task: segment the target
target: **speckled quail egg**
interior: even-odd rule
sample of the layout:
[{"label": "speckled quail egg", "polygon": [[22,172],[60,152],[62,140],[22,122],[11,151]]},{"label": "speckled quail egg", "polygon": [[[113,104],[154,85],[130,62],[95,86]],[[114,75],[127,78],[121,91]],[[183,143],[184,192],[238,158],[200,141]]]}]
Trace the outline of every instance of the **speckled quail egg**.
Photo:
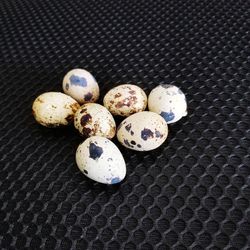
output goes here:
[{"label": "speckled quail egg", "polygon": [[92,74],[87,71],[83,69],[73,69],[66,74],[63,80],[63,90],[65,94],[69,95],[76,100],[81,104],[91,102],[95,102],[98,100],[99,96],[99,88],[98,84]]},{"label": "speckled quail egg", "polygon": [[69,96],[59,92],[47,92],[38,96],[33,103],[32,108],[32,112],[37,122],[42,125],[48,127],[57,127],[61,125],[67,125],[72,122],[74,118],[74,114],[80,106],[74,99]]},{"label": "speckled quail egg", "polygon": [[161,115],[166,121],[168,124],[176,122],[182,118],[182,117],[187,115],[187,104],[185,96],[183,92],[177,87],[173,85],[170,85],[166,84],[164,85],[160,85],[153,89],[149,95],[148,100],[148,109],[151,111]]},{"label": "speckled quail egg", "polygon": [[121,153],[117,147],[113,142],[106,138],[97,136],[94,136],[87,139],[82,143],[79,146],[76,152],[76,162],[78,167],[86,176],[95,181],[106,184],[115,184],[121,182],[124,178],[126,174],[126,165],[123,157]]},{"label": "speckled quail egg", "polygon": [[134,113],[139,112],[145,110],[145,109],[147,105],[147,97],[144,91],[139,87],[135,85],[129,84],[124,84],[116,87],[110,90],[105,96],[103,101],[104,105],[113,115],[128,116]]},{"label": "speckled quail egg", "polygon": [[166,140],[168,133],[168,126],[164,119],[159,115],[153,112],[145,111],[131,115],[124,120],[122,122],[119,126],[117,130],[117,137],[120,143],[124,146],[131,149],[139,151],[147,151],[152,150],[158,147]]},{"label": "speckled quail egg", "polygon": [[114,137],[115,136],[116,128],[115,120],[111,114],[106,108],[99,104],[93,103],[89,103],[82,105],[80,109],[79,108],[75,114],[74,121],[74,125],[77,130],[83,135],[87,137],[94,136],[102,136],[110,139]]}]

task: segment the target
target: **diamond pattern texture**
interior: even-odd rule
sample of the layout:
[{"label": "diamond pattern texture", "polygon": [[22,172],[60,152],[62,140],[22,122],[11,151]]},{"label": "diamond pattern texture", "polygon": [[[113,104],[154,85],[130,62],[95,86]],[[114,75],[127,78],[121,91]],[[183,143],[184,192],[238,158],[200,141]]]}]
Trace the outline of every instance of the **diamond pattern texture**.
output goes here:
[{"label": "diamond pattern texture", "polygon": [[[250,0],[209,1],[163,0],[86,1],[44,0],[1,0],[0,7],[0,169],[0,249],[22,249],[155,249],[159,250],[206,249],[248,249],[250,241],[250,89]],[[149,93],[151,89],[161,83],[176,84],[187,95],[189,115],[170,127],[169,139],[159,148],[148,153],[130,151],[119,145],[127,164],[127,177],[121,185],[107,186],[93,182],[80,173],[74,161],[76,147],[83,140],[73,128],[49,129],[37,125],[31,114],[31,105],[36,96],[46,91],[61,91],[61,82],[66,72],[75,67],[86,68],[98,79],[103,96],[111,88],[121,83],[136,83]]]}]

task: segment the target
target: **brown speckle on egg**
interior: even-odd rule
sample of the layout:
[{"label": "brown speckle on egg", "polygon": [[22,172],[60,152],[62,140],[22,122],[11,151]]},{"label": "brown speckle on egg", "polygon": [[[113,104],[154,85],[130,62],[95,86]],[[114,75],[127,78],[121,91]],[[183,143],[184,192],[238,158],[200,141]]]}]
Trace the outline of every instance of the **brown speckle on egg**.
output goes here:
[{"label": "brown speckle on egg", "polygon": [[81,108],[80,112],[81,114],[87,111],[87,109],[85,108]]},{"label": "brown speckle on egg", "polygon": [[118,93],[114,95],[114,98],[119,98],[121,95],[121,93]]},{"label": "brown speckle on egg", "polygon": [[38,97],[37,100],[38,102],[43,103],[45,102]]},{"label": "brown speckle on egg", "polygon": [[71,104],[70,106],[73,112],[75,113],[80,107],[81,106],[77,103],[73,103],[75,104]]},{"label": "brown speckle on egg", "polygon": [[74,118],[74,114],[72,114],[68,115],[65,119],[67,120],[67,122],[71,123],[72,122]]},{"label": "brown speckle on egg", "polygon": [[[81,117],[81,121],[80,122],[82,126],[84,126],[92,121],[92,116],[90,114],[86,114]],[[77,117],[76,120],[77,122]]]}]

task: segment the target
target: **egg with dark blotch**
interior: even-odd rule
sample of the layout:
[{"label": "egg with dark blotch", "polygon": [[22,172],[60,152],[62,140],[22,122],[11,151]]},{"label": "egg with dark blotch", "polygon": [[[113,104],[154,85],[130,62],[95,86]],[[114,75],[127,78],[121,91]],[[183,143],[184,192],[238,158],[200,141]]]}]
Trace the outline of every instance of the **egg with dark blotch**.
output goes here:
[{"label": "egg with dark blotch", "polygon": [[117,129],[117,137],[119,142],[124,146],[130,149],[138,151],[147,151],[152,150],[160,146],[166,139],[168,135],[168,126],[164,119],[159,115],[155,113],[147,111],[143,111],[132,115],[128,117],[124,120],[122,122]]},{"label": "egg with dark blotch", "polygon": [[69,124],[73,122],[74,116],[75,113],[80,106],[74,99],[69,96],[59,92],[47,92],[38,96],[33,103],[32,108],[32,112],[37,122],[42,125],[46,127],[53,127],[64,126]]},{"label": "egg with dark blotch", "polygon": [[78,167],[83,174],[89,178],[95,181],[106,184],[115,184],[121,182],[125,178],[126,172],[126,165],[123,157],[121,153],[117,147],[113,142],[106,138],[97,136],[94,136],[87,139],[82,143],[78,147],[76,153],[76,162]]},{"label": "egg with dark blotch", "polygon": [[92,102],[96,102],[98,100],[99,96],[99,88],[98,84],[95,79],[91,73],[83,69],[73,69],[66,74],[63,80],[63,90],[65,94],[69,95],[80,103],[80,104]]},{"label": "egg with dark blotch", "polygon": [[147,105],[147,97],[144,91],[139,87],[135,85],[131,84],[124,84],[116,87],[110,90],[105,96],[103,101],[104,105],[113,115],[128,116],[134,113],[136,113],[145,110],[145,109]]},{"label": "egg with dark blotch", "polygon": [[161,115],[165,120],[168,124],[176,122],[182,118],[183,117],[187,115],[187,104],[186,99],[184,94],[177,86],[165,84],[166,85],[160,85],[153,89],[150,93],[148,99],[148,109],[151,111]]},{"label": "egg with dark blotch", "polygon": [[93,136],[100,136],[105,137],[110,139],[114,137],[116,132],[116,124],[114,119],[112,115],[106,108],[99,104],[93,103],[88,103],[83,105],[82,105],[80,109],[77,110],[74,117],[74,125],[77,130],[84,136],[88,137]]}]

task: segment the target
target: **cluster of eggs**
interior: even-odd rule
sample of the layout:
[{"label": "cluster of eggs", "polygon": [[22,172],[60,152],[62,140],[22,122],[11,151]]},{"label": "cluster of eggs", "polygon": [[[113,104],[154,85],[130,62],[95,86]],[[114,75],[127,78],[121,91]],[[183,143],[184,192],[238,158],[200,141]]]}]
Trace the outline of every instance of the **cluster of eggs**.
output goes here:
[{"label": "cluster of eggs", "polygon": [[[78,167],[87,177],[98,182],[106,184],[113,184],[118,183],[123,180],[126,174],[126,165],[119,148],[110,140],[116,135],[119,142],[127,148],[139,151],[147,151],[152,150],[158,147],[166,140],[168,133],[168,124],[177,121],[187,114],[187,105],[185,96],[179,88],[173,85],[160,85],[153,89],[148,97],[142,89],[136,85],[128,84],[119,85],[108,91],[103,100],[103,106],[94,102],[98,100],[100,91],[98,84],[93,76],[87,71],[83,69],[73,69],[66,74],[63,80],[63,90],[65,94],[58,92],[46,92],[37,97],[33,103],[32,110],[34,117],[39,124],[48,127],[56,127],[73,123],[76,129],[87,139],[78,146],[76,153],[76,162]],[[126,117],[117,128],[113,115]],[[145,111],[147,105],[149,111]]]}]

